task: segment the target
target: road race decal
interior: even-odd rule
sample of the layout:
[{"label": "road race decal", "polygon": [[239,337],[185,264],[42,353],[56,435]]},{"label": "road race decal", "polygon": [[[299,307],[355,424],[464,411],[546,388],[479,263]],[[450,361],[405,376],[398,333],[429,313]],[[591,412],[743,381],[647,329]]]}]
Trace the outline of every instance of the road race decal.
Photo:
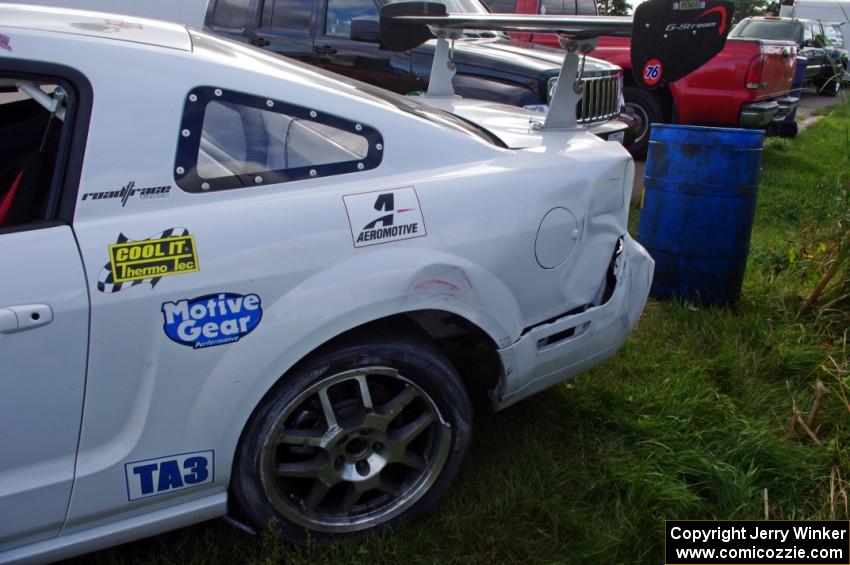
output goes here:
[{"label": "road race decal", "polygon": [[140,200],[156,200],[170,197],[171,185],[144,187],[136,188],[135,181],[131,181],[118,190],[114,190],[98,192],[89,192],[83,194],[82,201],[91,200],[119,200],[123,208],[127,203],[131,198],[137,198]]},{"label": "road race decal", "polygon": [[1,48],[7,51],[12,52],[11,41],[10,37],[6,36],[7,35],[0,34],[0,48]]},{"label": "road race decal", "polygon": [[354,245],[356,248],[427,236],[418,197],[413,186],[389,190],[355,194],[342,196],[348,217]]},{"label": "road race decal", "polygon": [[233,293],[218,293],[172,302],[164,302],[161,309],[164,319],[164,332],[174,342],[197,349],[236,342],[256,328],[262,319],[261,298],[255,294],[244,295]]},{"label": "road race decal", "polygon": [[184,489],[214,482],[214,450],[179,454],[153,459],[125,463],[125,472],[128,498],[130,501]]},{"label": "road race decal", "polygon": [[130,240],[123,233],[119,235],[116,243],[108,246],[109,260],[100,273],[97,285],[98,291],[110,293],[116,292],[148,281],[154,288],[162,277],[200,271],[194,238],[186,228],[171,228],[144,240]]},{"label": "road race decal", "polygon": [[643,71],[643,80],[647,85],[652,86],[656,84],[661,80],[663,73],[663,68],[661,62],[657,59],[651,59],[646,64]]}]

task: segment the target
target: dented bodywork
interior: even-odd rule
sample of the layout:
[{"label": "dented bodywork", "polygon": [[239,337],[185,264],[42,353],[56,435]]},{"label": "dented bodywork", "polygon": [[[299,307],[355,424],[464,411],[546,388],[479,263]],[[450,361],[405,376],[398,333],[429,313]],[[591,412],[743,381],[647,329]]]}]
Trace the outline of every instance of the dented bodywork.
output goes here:
[{"label": "dented bodywork", "polygon": [[[498,409],[601,362],[623,344],[645,304],[653,261],[626,233],[634,164],[620,143],[604,141],[581,128],[540,129],[538,113],[451,98],[417,101],[182,27],[134,18],[104,32],[104,14],[55,10],[43,21],[36,9],[0,6],[0,33],[9,38],[14,51],[0,50],[0,72],[36,63],[94,95],[77,97],[69,117],[88,110],[81,143],[79,182],[69,204],[72,213],[57,231],[20,231],[0,239],[0,254],[29,245],[59,251],[76,270],[81,330],[72,334],[79,373],[64,377],[79,397],[68,429],[77,435],[69,456],[41,461],[42,467],[0,463],[19,491],[0,491],[0,560],[56,559],[225,514],[234,454],[244,427],[259,403],[303,358],[346,333],[402,319],[425,320],[438,338],[444,314],[480,332],[501,364],[486,378],[494,406]],[[279,155],[265,155],[229,177],[217,141],[185,152],[211,122],[195,119],[201,95],[226,119],[236,115],[245,128],[273,122],[281,108],[298,113],[305,146],[333,127],[367,140],[366,158],[302,165],[303,155],[286,154],[287,165],[271,164]],[[28,528],[6,496],[35,496],[40,493],[62,507],[48,527]],[[38,291],[59,277],[47,277],[39,284],[0,279],[0,294],[19,305],[39,302]],[[155,468],[181,471],[157,493],[148,478]],[[327,154],[350,154],[346,136],[338,136]],[[155,194],[124,198],[135,187],[170,187]],[[278,147],[275,127],[261,130],[270,147]],[[44,421],[26,439],[38,444]],[[243,114],[226,113],[242,103]]]}]

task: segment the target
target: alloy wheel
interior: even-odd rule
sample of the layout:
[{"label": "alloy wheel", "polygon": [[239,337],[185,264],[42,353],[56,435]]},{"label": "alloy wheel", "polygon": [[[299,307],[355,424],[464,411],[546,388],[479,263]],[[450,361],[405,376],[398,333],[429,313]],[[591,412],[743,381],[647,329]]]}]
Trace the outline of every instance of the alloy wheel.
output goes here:
[{"label": "alloy wheel", "polygon": [[627,102],[626,105],[633,111],[637,118],[638,122],[638,130],[636,134],[634,143],[637,144],[641,143],[649,133],[649,123],[650,121],[646,111],[641,105]]},{"label": "alloy wheel", "polygon": [[351,532],[366,529],[391,520],[415,504],[438,478],[450,451],[452,433],[434,401],[424,390],[391,367],[370,367],[348,371],[321,379],[295,398],[280,414],[263,443],[261,462],[263,489],[276,510],[293,522],[310,529],[332,532]]}]

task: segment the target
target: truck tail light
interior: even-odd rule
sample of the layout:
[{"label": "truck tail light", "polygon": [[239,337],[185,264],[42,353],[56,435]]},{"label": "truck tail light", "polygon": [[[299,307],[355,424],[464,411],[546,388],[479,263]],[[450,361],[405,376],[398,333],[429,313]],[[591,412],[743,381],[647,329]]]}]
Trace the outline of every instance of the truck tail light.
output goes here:
[{"label": "truck tail light", "polygon": [[745,85],[747,89],[759,89],[761,85],[764,65],[764,54],[760,54],[753,57],[751,60],[747,71]]}]

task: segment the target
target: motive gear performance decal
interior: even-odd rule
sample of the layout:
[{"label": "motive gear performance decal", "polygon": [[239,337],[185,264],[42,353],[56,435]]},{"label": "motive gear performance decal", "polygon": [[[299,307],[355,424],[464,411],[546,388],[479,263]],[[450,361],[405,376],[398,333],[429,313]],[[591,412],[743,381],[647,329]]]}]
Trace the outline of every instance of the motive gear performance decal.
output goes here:
[{"label": "motive gear performance decal", "polygon": [[116,243],[108,246],[109,261],[102,270],[97,283],[98,291],[110,293],[117,292],[127,287],[149,282],[153,289],[162,277],[200,271],[194,238],[186,228],[171,228],[149,238],[141,240],[130,240],[123,233],[119,234]]},{"label": "motive gear performance decal", "polygon": [[176,343],[198,349],[236,342],[256,328],[262,319],[261,298],[256,294],[243,295],[235,293],[219,293],[171,302],[162,303],[162,312],[164,319],[164,330],[167,336]]},{"label": "motive gear performance decal", "polygon": [[356,248],[427,236],[427,234],[418,198],[413,186],[388,190],[346,195],[343,198],[350,225],[354,247]]}]

